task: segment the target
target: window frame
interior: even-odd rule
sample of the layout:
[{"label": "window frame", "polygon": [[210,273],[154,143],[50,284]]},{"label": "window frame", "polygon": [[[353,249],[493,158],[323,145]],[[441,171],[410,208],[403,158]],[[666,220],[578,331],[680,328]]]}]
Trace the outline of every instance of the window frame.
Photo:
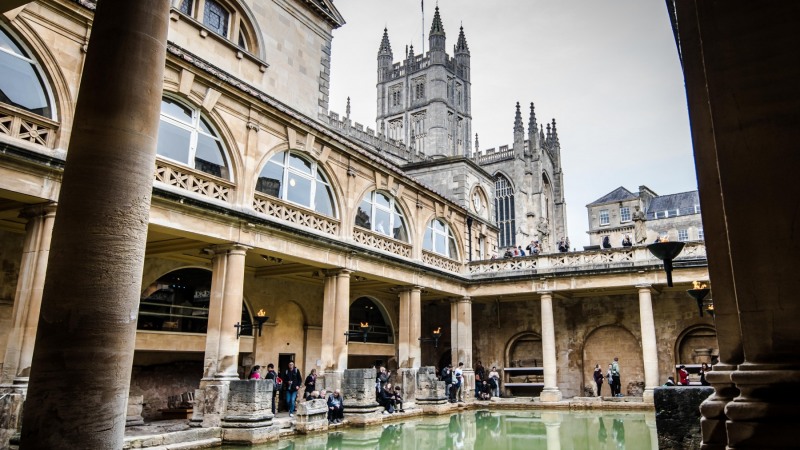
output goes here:
[{"label": "window frame", "polygon": [[610,224],[610,214],[608,209],[603,209],[599,210],[598,215],[599,226],[609,226]]},{"label": "window frame", "polygon": [[[369,228],[358,224],[357,217],[354,222],[357,227],[369,230],[375,233],[406,243],[411,243],[408,223],[396,197],[387,191],[375,189],[366,193],[357,207],[357,211],[362,209],[361,206],[366,202],[370,204],[369,219]],[[377,229],[379,224],[374,219],[377,215],[376,209],[389,214],[389,222],[388,227],[382,232]],[[394,235],[395,221],[398,217],[406,236],[405,240]],[[379,204],[375,199],[378,194],[383,195],[389,199],[389,206],[385,207]]]},{"label": "window frame", "polygon": [[623,223],[631,221],[632,219],[630,208],[629,206],[622,206],[619,213],[620,215],[620,222]]},{"label": "window frame", "polygon": [[678,241],[687,241],[689,240],[689,236],[688,229],[678,229]]},{"label": "window frame", "polygon": [[[180,161],[159,153],[156,154],[160,158],[173,163],[188,167],[207,175],[212,176],[233,182],[233,173],[230,155],[227,147],[219,132],[212,121],[205,116],[200,109],[194,106],[173,97],[166,95],[162,95],[162,106],[159,117],[159,127],[162,121],[186,131],[190,131],[190,143],[186,162]],[[227,177],[210,173],[202,170],[196,167],[195,162],[198,142],[200,135],[211,138],[220,145],[222,157],[225,163],[224,167],[228,172]],[[163,103],[166,99],[191,111],[191,117],[192,123],[188,124],[177,118],[164,113]],[[201,128],[201,124],[205,124],[209,131],[216,132],[216,136],[206,132]]]},{"label": "window frame", "polygon": [[[315,160],[310,158],[301,152],[296,151],[290,150],[283,150],[272,155],[262,167],[258,174],[257,180],[261,178],[270,163],[279,155],[283,154],[283,162],[274,164],[279,164],[282,169],[280,184],[277,196],[261,191],[256,188],[256,192],[263,195],[279,199],[279,200],[311,210],[318,214],[338,220],[338,207],[333,187],[327,175],[319,163]],[[310,182],[309,195],[309,204],[307,205],[294,201],[289,198],[289,188],[291,185],[289,178],[290,173]],[[317,209],[317,185],[318,181],[327,187],[330,195],[331,215]],[[304,173],[291,165],[290,160],[291,156],[295,156],[310,165],[310,174]]]},{"label": "window frame", "polygon": [[[426,226],[425,237],[423,240],[423,249],[450,259],[457,260],[458,258],[458,250],[457,241],[450,225],[444,220],[444,219],[433,217]],[[439,251],[436,244],[437,240],[437,236],[444,238],[444,243],[445,247],[444,251]],[[438,230],[434,227],[434,223],[439,223],[445,230]],[[456,255],[452,255],[450,251],[451,247],[455,250]],[[430,246],[426,245],[430,242]]]},{"label": "window frame", "polygon": [[515,193],[510,180],[502,174],[496,174],[495,179],[495,222],[500,230],[499,241],[499,247],[504,248],[516,245],[515,201]]},{"label": "window frame", "polygon": [[3,26],[0,22],[0,33],[3,33],[23,54],[1,48],[0,51],[14,58],[22,60],[30,65],[38,80],[49,111],[49,115],[45,115],[34,112],[24,107],[18,106],[8,103],[2,103],[5,105],[22,110],[33,115],[51,120],[58,121],[58,112],[54,92],[48,75],[32,50],[12,30]]},{"label": "window frame", "polygon": [[[233,46],[258,58],[257,54],[259,46],[256,35],[256,30],[249,17],[236,1],[227,0],[178,0],[173,6],[176,11],[190,18],[205,30],[227,41]],[[208,1],[213,2],[228,14],[225,34],[221,34],[207,23],[205,19]],[[188,12],[183,8],[184,2],[189,2]],[[244,46],[239,42],[244,38]]]}]

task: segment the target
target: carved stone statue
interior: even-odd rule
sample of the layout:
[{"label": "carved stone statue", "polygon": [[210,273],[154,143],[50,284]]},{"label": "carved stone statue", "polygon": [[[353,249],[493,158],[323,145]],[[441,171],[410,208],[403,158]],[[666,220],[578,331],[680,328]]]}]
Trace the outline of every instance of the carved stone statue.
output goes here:
[{"label": "carved stone statue", "polygon": [[549,225],[547,221],[544,217],[540,217],[540,219],[537,225],[537,231],[538,231],[541,248],[544,250],[550,251],[549,242],[549,236],[550,232],[549,229]]},{"label": "carved stone statue", "polygon": [[640,210],[640,206],[637,205],[633,214],[634,227],[634,235],[636,244],[641,244],[645,243],[647,239],[646,216],[645,212]]}]

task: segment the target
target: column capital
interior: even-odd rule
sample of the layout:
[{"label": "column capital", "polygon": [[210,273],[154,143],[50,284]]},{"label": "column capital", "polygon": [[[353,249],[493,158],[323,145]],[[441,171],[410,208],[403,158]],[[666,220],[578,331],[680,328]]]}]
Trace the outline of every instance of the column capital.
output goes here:
[{"label": "column capital", "polygon": [[420,292],[422,291],[422,287],[417,285],[405,285],[401,286],[397,286],[396,288],[396,292],[398,293],[409,292]]},{"label": "column capital", "polygon": [[246,254],[247,251],[253,248],[253,247],[238,243],[226,243],[224,244],[219,244],[208,247],[213,254],[213,255],[230,254]]},{"label": "column capital", "polygon": [[51,215],[55,215],[57,207],[57,202],[46,202],[48,203],[43,203],[31,205],[24,207],[20,212],[18,216],[19,218],[30,219],[41,216]]},{"label": "column capital", "polygon": [[546,296],[545,295],[552,297],[554,293],[552,290],[543,290],[541,291],[537,291],[538,294],[542,296]]},{"label": "column capital", "polygon": [[460,297],[454,297],[450,299],[450,303],[464,303],[471,304],[472,300],[470,296],[464,296]]},{"label": "column capital", "polygon": [[653,290],[652,284],[637,284],[635,286],[639,292],[646,290],[650,291],[652,294]]},{"label": "column capital", "polygon": [[353,270],[348,269],[344,268],[334,268],[330,269],[327,269],[323,270],[324,275],[327,277],[345,276],[349,277],[352,272],[353,274]]}]

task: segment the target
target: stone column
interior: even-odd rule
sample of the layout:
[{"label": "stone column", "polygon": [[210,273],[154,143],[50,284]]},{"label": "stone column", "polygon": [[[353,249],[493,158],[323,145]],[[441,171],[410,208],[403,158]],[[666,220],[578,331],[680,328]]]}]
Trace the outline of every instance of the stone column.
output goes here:
[{"label": "stone column", "polygon": [[27,384],[32,360],[47,266],[56,208],[55,204],[30,206],[21,212],[20,217],[28,219],[12,316],[12,330],[9,336],[0,384],[14,384],[18,387],[24,388]]},{"label": "stone column", "polygon": [[239,379],[238,370],[239,343],[234,325],[241,321],[246,250],[250,247],[239,244],[224,244],[211,247],[214,254],[212,261],[212,279],[205,353],[204,360],[204,374],[195,396],[196,402],[192,419],[193,425],[206,427],[219,426],[226,409],[230,381]]},{"label": "stone column", "polygon": [[415,286],[402,290],[399,295],[400,303],[398,357],[400,368],[419,368],[421,365],[421,350],[419,338],[422,337],[421,322],[421,287]]},{"label": "stone column", "polygon": [[645,389],[643,395],[643,401],[647,403],[653,403],[653,390],[659,386],[658,373],[658,353],[654,320],[650,285],[637,285],[639,300],[640,320],[645,382]]},{"label": "stone column", "polygon": [[562,394],[557,386],[557,362],[555,340],[555,334],[552,301],[552,293],[544,290],[541,294],[542,347],[543,355],[544,388],[540,396],[541,402],[559,402],[562,398]]},{"label": "stone column", "polygon": [[323,310],[321,339],[321,354],[322,366],[325,372],[332,371],[335,365],[334,356],[335,324],[336,302],[337,278],[338,271],[335,270],[331,271],[325,271],[324,285],[323,290]]},{"label": "stone column", "polygon": [[[348,353],[345,334],[349,328],[350,286],[350,278],[351,270],[341,269],[330,273],[334,280],[326,285],[326,308],[329,308],[329,288],[334,296],[331,303],[333,307],[332,318],[323,318],[323,350],[328,345],[325,341],[330,334],[332,334],[331,359],[331,365],[332,371],[325,374],[325,385],[327,389],[342,389],[342,379],[344,371],[347,367]],[[333,326],[332,332],[328,330]]]},{"label": "stone column", "polygon": [[33,407],[24,408],[20,448],[30,449],[75,448],[122,448],[147,233],[165,61],[170,1],[166,0],[98,1],[81,79],[55,223],[26,401]]},{"label": "stone column", "polygon": [[560,412],[546,411],[541,413],[541,419],[546,428],[546,450],[561,450],[560,432],[560,428],[562,421],[562,415]]},{"label": "stone column", "polygon": [[463,371],[463,384],[462,389],[465,402],[472,402],[474,399],[474,372],[472,368],[472,301],[470,297],[466,296],[451,300],[451,345],[452,363],[455,370],[460,362],[464,362]]}]

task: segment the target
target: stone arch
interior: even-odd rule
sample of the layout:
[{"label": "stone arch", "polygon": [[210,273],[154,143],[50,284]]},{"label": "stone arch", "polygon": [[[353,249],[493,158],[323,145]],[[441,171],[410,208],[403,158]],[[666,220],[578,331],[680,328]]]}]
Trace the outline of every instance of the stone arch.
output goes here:
[{"label": "stone arch", "polygon": [[696,324],[686,328],[680,333],[675,342],[674,351],[674,359],[675,365],[684,364],[700,364],[704,362],[711,364],[716,361],[719,355],[719,347],[717,341],[717,336],[715,327],[709,324]]},{"label": "stone arch", "polygon": [[[305,312],[300,304],[293,300],[288,300],[280,303],[280,307],[274,309],[270,316],[274,315],[274,327],[272,331],[273,341],[269,348],[268,353],[274,352],[274,358],[278,358],[281,353],[294,353],[295,357],[294,361],[298,365],[302,364],[306,360],[305,355],[306,329],[305,331],[306,320],[306,316]],[[300,367],[304,373],[311,368]],[[273,320],[271,316],[270,323]]]},{"label": "stone arch", "polygon": [[[382,343],[394,343],[395,327],[392,322],[391,317],[383,303],[374,297],[370,296],[360,296],[352,301],[349,307],[349,324],[355,324],[363,321],[369,323],[374,330],[367,337],[367,342]],[[374,308],[361,310],[361,306]]]},{"label": "stone arch", "polygon": [[[552,182],[546,171],[542,171],[541,179],[542,183],[542,208],[539,212],[540,216],[549,221],[553,215],[554,202]],[[551,232],[553,231],[551,226]]]},{"label": "stone arch", "polygon": [[[624,395],[641,396],[644,388],[644,368],[642,350],[639,340],[625,327],[617,325],[605,325],[594,329],[585,337],[582,354],[582,371],[584,392],[592,392],[594,364],[600,364],[605,376],[608,368],[614,357],[619,357],[620,375],[622,386],[621,390]],[[610,389],[604,380],[603,393],[610,395]]]},{"label": "stone arch", "polygon": [[504,354],[504,367],[537,367],[542,365],[543,356],[541,339],[541,335],[532,331],[525,331],[516,334],[510,338],[506,344]]},{"label": "stone arch", "polygon": [[434,220],[438,220],[446,224],[452,233],[454,238],[454,244],[456,248],[457,255],[449,255],[450,259],[458,261],[462,260],[462,255],[466,255],[466,251],[464,247],[465,236],[463,227],[459,226],[447,217],[445,216],[439,215],[434,212],[430,212],[420,224],[420,228],[417,232],[417,242],[421,250],[430,251],[430,250],[424,248],[424,240],[428,225]]},{"label": "stone arch", "polygon": [[[407,243],[413,246],[419,241],[415,216],[404,198],[398,197],[392,189],[378,188],[376,183],[370,183],[360,190],[355,197],[356,201],[354,203],[353,209],[347,211],[349,222],[353,228],[356,222],[356,218],[360,205],[366,194],[376,191],[386,193],[393,199],[395,204],[400,208],[407,230],[408,238]],[[341,221],[344,223],[344,216]]]}]

